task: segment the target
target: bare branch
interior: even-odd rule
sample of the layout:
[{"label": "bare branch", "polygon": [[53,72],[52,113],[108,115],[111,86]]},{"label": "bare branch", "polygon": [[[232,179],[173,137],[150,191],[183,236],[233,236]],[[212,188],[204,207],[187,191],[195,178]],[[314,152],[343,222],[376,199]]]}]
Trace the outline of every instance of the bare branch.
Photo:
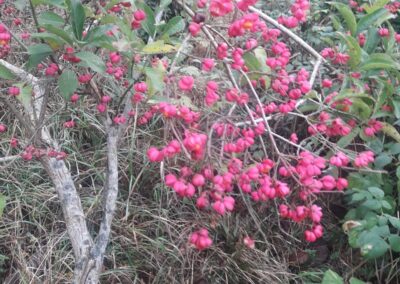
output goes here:
[{"label": "bare branch", "polygon": [[14,156],[10,156],[0,157],[0,163],[5,163],[11,161],[13,161],[19,158],[21,156],[17,155],[12,155]]},{"label": "bare branch", "polygon": [[[77,191],[72,178],[70,172],[66,166],[64,161],[48,157],[43,155],[41,162],[54,185],[59,198],[69,236],[74,251],[75,259],[75,276],[80,275],[83,268],[83,264],[87,262],[93,242],[86,225],[86,220],[79,195]],[[29,82],[32,86],[34,93],[33,106],[25,108],[32,124],[39,119],[35,115],[35,110],[38,114],[43,107],[43,97],[45,90],[39,79],[20,68],[0,59],[0,63],[22,80]],[[58,149],[58,144],[51,136],[45,125],[39,133],[40,138],[53,147]]]},{"label": "bare branch", "polygon": [[323,60],[322,56],[313,48],[301,38],[284,26],[280,24],[274,19],[270,17],[269,16],[258,9],[250,5],[249,10],[259,15],[262,19],[271,24],[286,34],[304,48],[317,59],[321,59]]},{"label": "bare branch", "polygon": [[80,283],[98,283],[106,248],[108,244],[111,231],[112,222],[116,208],[116,202],[118,195],[118,181],[119,177],[118,172],[118,126],[110,126],[107,130],[107,171],[105,189],[104,189],[102,205],[103,211],[103,217],[101,221],[99,232],[95,240],[95,243],[90,252],[90,259],[88,259],[85,265],[85,269],[81,274],[79,279],[74,279]]}]

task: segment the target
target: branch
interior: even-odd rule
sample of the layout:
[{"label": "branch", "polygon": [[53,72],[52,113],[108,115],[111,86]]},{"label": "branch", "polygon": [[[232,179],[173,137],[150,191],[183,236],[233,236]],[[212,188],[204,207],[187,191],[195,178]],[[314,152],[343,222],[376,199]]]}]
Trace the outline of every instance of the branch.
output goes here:
[{"label": "branch", "polygon": [[[110,238],[112,222],[113,221],[119,189],[118,182],[119,178],[118,171],[118,143],[129,124],[117,125],[113,125],[111,119],[107,119],[105,122],[105,126],[107,134],[107,144],[106,148],[107,154],[107,166],[106,181],[102,195],[102,208],[103,216],[100,225],[100,229],[90,252],[90,258],[86,260],[84,267],[80,275],[75,277],[75,282],[80,283],[98,284],[103,263],[104,255]],[[134,83],[132,83],[123,93],[117,107],[118,113],[122,105],[123,107],[122,115],[127,116],[132,107],[129,96],[127,95],[134,85]],[[132,78],[133,82],[134,82],[140,78],[141,73],[133,73]],[[97,89],[97,86],[93,86]]]},{"label": "branch", "polygon": [[[80,275],[84,265],[89,256],[90,249],[93,245],[93,241],[87,228],[86,221],[80,198],[75,186],[69,170],[66,166],[64,161],[46,156],[42,156],[41,162],[54,185],[60,201],[63,212],[66,225],[70,240],[73,248],[75,259],[75,275]],[[23,81],[29,82],[32,86],[34,94],[33,105],[25,108],[32,124],[38,119],[35,114],[40,112],[43,107],[43,97],[45,90],[39,79],[20,68],[0,59],[0,64],[8,69]],[[53,147],[58,149],[58,143],[52,138],[48,129],[44,126],[39,133],[40,138]]]},{"label": "branch", "polygon": [[50,177],[58,194],[70,240],[73,247],[75,259],[75,275],[79,274],[82,269],[82,264],[85,263],[89,255],[90,247],[94,244],[87,228],[85,215],[81,205],[81,202],[70,173],[65,164],[64,161],[51,158],[47,156],[42,156],[41,161],[47,173]]},{"label": "branch", "polygon": [[103,217],[101,221],[99,232],[95,240],[95,243],[90,252],[90,257],[87,261],[80,277],[74,280],[78,283],[98,283],[100,273],[102,268],[104,255],[108,244],[111,231],[112,222],[116,207],[116,202],[118,195],[118,182],[119,178],[118,171],[118,141],[119,135],[118,126],[109,126],[107,130],[107,171],[105,188],[104,190],[102,203],[103,213]]},{"label": "branch", "polygon": [[[35,125],[38,118],[36,114],[40,113],[43,106],[43,100],[45,92],[45,86],[41,84],[40,80],[31,74],[20,68],[11,64],[4,60],[0,59],[0,64],[2,65],[13,73],[23,81],[27,82],[31,85],[33,90],[32,101],[33,104],[29,106],[25,106],[31,121],[32,125]],[[49,142],[52,140],[47,130],[43,129],[42,134],[42,138]]]},{"label": "branch", "polygon": [[280,24],[275,20],[264,13],[258,9],[250,5],[249,10],[259,15],[262,19],[271,24],[286,34],[295,41],[299,44],[315,57],[316,59],[320,59],[324,60],[322,56],[313,48],[301,38],[284,26]]},{"label": "branch", "polygon": [[14,156],[10,156],[0,157],[0,163],[3,163],[16,160],[17,159],[21,157],[18,155],[12,155]]},{"label": "branch", "polygon": [[[258,9],[250,5],[249,10],[259,15],[262,19],[271,24],[280,30],[291,38],[306,50],[318,60],[314,64],[313,71],[309,82],[312,89],[319,69],[321,65],[325,60],[320,54],[305,41],[290,30],[284,26],[280,24],[275,20],[264,13]],[[302,104],[307,100],[301,99],[296,103],[296,108]]]},{"label": "branch", "polygon": [[28,49],[26,45],[20,40],[18,36],[13,33],[13,31],[6,26],[8,25],[5,25],[0,19],[0,25],[4,25],[3,26],[7,31],[16,41],[19,45],[25,49],[26,52]]}]

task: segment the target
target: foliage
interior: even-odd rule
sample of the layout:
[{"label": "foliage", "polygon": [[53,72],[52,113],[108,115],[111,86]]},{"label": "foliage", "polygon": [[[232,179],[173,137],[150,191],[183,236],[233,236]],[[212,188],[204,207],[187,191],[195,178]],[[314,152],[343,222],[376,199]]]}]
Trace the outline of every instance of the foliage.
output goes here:
[{"label": "foliage", "polygon": [[[398,117],[391,109],[396,109],[398,90],[397,83],[399,79],[398,48],[395,43],[398,37],[393,28],[390,20],[396,17],[385,6],[387,1],[378,1],[370,6],[365,6],[364,11],[356,13],[346,4],[338,3],[331,4],[339,11],[339,16],[333,16],[341,46],[349,52],[353,60],[345,80],[354,86],[355,90],[344,96],[364,101],[355,111],[359,111],[364,107],[365,120],[374,119],[380,119],[384,124],[383,135],[369,135],[367,128],[358,133],[359,139],[364,140],[377,156],[374,165],[374,170],[388,170],[378,173],[352,173],[349,177],[349,186],[350,190],[346,192],[346,200],[350,210],[346,216],[344,228],[349,237],[350,246],[361,249],[361,254],[367,259],[375,259],[383,256],[390,250],[398,253],[398,221],[396,210],[398,206],[398,195],[396,169],[393,165],[397,163],[399,146],[398,131],[393,125],[397,125]],[[361,71],[360,77],[355,79],[351,77],[351,72],[357,72]],[[340,24],[340,18],[344,19],[345,26]],[[351,35],[343,35],[350,29]],[[357,8],[356,3],[353,8]]]}]

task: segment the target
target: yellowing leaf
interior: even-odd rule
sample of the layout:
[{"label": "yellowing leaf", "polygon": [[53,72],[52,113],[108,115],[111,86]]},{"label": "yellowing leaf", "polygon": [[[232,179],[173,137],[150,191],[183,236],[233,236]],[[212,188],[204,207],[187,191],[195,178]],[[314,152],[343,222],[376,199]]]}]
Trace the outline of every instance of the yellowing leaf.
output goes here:
[{"label": "yellowing leaf", "polygon": [[348,234],[348,232],[352,229],[361,225],[361,223],[357,221],[352,220],[348,220],[350,221],[346,221],[342,226],[342,230],[343,228],[344,233]]},{"label": "yellowing leaf", "polygon": [[178,50],[179,46],[175,46],[167,44],[165,44],[163,40],[158,40],[160,41],[157,41],[150,43],[143,47],[142,52],[146,54],[163,54],[176,52]]},{"label": "yellowing leaf", "polygon": [[383,125],[382,132],[391,137],[399,143],[400,143],[400,134],[396,129],[396,128],[391,125],[387,123],[383,123]]}]

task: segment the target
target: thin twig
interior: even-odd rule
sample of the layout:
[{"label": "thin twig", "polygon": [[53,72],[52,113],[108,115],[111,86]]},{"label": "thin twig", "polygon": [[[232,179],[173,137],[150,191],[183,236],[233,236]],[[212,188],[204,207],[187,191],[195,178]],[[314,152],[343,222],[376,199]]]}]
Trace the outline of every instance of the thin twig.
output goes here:
[{"label": "thin twig", "polygon": [[27,51],[28,51],[28,48],[11,30],[11,29],[8,28],[7,25],[5,25],[0,19],[0,25],[1,25],[6,29],[8,33],[10,33],[13,38],[17,41],[17,43]]},{"label": "thin twig", "polygon": [[295,41],[299,44],[310,53],[317,59],[319,59],[324,60],[322,56],[313,48],[306,42],[290,30],[284,26],[280,24],[275,20],[269,16],[253,6],[249,6],[249,11],[251,11],[259,15],[262,19],[271,24],[286,34]]},{"label": "thin twig", "polygon": [[18,155],[14,155],[12,156],[0,157],[0,163],[3,163],[16,160],[17,159],[21,157]]}]

